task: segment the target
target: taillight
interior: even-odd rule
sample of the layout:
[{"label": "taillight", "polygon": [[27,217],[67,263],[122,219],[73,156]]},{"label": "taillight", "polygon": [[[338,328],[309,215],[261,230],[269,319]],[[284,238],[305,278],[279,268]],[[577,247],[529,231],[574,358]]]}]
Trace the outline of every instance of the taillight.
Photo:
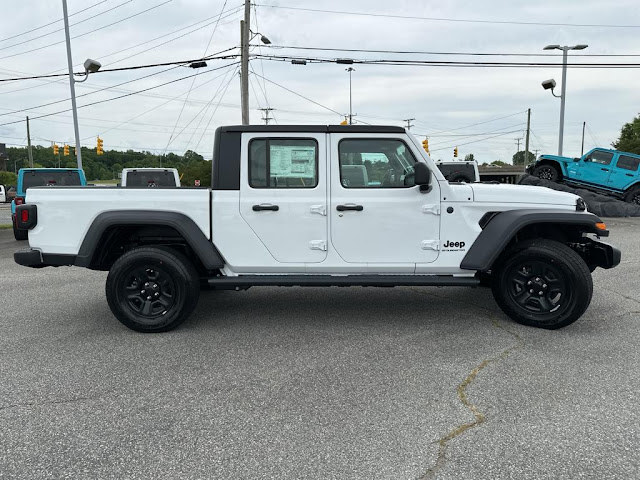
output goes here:
[{"label": "taillight", "polygon": [[25,209],[23,210],[21,210],[21,221],[25,223],[28,222],[29,218],[29,210]]},{"label": "taillight", "polygon": [[16,196],[15,199],[15,204],[16,206],[25,204],[24,203],[24,197],[20,197]]}]

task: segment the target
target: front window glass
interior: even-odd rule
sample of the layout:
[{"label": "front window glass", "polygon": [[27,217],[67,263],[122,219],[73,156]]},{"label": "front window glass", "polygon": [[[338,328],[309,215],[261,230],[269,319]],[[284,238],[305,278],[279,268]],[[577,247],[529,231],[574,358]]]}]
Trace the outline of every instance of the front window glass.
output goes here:
[{"label": "front window glass", "polygon": [[606,165],[610,164],[611,161],[614,155],[610,152],[596,151],[594,151],[590,156],[591,161],[599,164]]},{"label": "front window glass", "polygon": [[403,141],[394,139],[346,139],[339,142],[339,155],[341,183],[344,188],[401,188],[414,186],[414,166],[416,159]]}]

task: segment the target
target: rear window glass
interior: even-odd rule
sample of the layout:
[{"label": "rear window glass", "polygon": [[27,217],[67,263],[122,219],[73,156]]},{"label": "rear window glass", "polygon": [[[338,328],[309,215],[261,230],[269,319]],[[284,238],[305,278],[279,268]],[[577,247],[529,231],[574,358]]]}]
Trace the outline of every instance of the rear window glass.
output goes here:
[{"label": "rear window glass", "polygon": [[640,158],[627,156],[621,154],[617,162],[617,167],[633,171],[637,171],[640,163]]},{"label": "rear window glass", "polygon": [[172,186],[176,186],[174,173],[169,171],[132,171],[127,173],[126,186],[139,187]]},{"label": "rear window glass", "polygon": [[54,171],[50,172],[44,171],[25,171],[23,178],[23,191],[31,187],[44,186],[79,186],[81,183],[79,172],[75,171]]}]

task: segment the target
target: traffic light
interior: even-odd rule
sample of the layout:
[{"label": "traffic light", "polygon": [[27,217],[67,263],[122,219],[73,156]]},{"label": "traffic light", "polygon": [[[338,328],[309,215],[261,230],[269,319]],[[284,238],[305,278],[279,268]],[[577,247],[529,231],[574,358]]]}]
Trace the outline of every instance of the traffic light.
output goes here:
[{"label": "traffic light", "polygon": [[63,155],[65,156],[69,156],[69,145],[66,145],[65,143],[63,150]]},{"label": "traffic light", "polygon": [[454,150],[454,157],[458,157],[458,147],[455,147]]},{"label": "traffic light", "polygon": [[429,153],[429,144],[428,139],[426,139],[422,141],[422,143],[423,147],[426,152]]},{"label": "traffic light", "polygon": [[103,147],[103,140],[99,137],[97,137],[97,142],[96,151],[97,155],[102,155],[104,154]]},{"label": "traffic light", "polygon": [[54,142],[53,147],[53,154],[57,156],[58,154],[59,156],[59,147]]}]

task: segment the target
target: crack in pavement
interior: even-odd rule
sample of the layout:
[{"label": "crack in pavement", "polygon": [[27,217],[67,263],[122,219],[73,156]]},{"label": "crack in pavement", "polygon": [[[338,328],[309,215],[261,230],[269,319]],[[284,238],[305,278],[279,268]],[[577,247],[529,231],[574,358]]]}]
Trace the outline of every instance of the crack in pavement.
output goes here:
[{"label": "crack in pavement", "polygon": [[[516,343],[508,347],[498,354],[494,356],[484,360],[471,371],[457,387],[457,395],[461,403],[473,414],[474,418],[473,422],[467,422],[459,425],[440,438],[437,442],[439,444],[438,455],[435,464],[427,469],[424,474],[418,477],[418,480],[429,480],[434,478],[438,471],[442,469],[445,465],[447,460],[446,454],[448,449],[448,443],[468,430],[479,426],[486,421],[486,417],[479,409],[469,398],[467,394],[467,389],[473,382],[479,373],[489,365],[506,358],[515,350],[525,346],[524,340],[517,333],[513,332],[494,319],[490,318],[492,325],[506,332],[515,338]],[[491,311],[481,305],[471,304],[475,307],[487,311]],[[416,290],[412,289],[415,293],[423,293]]]}]

